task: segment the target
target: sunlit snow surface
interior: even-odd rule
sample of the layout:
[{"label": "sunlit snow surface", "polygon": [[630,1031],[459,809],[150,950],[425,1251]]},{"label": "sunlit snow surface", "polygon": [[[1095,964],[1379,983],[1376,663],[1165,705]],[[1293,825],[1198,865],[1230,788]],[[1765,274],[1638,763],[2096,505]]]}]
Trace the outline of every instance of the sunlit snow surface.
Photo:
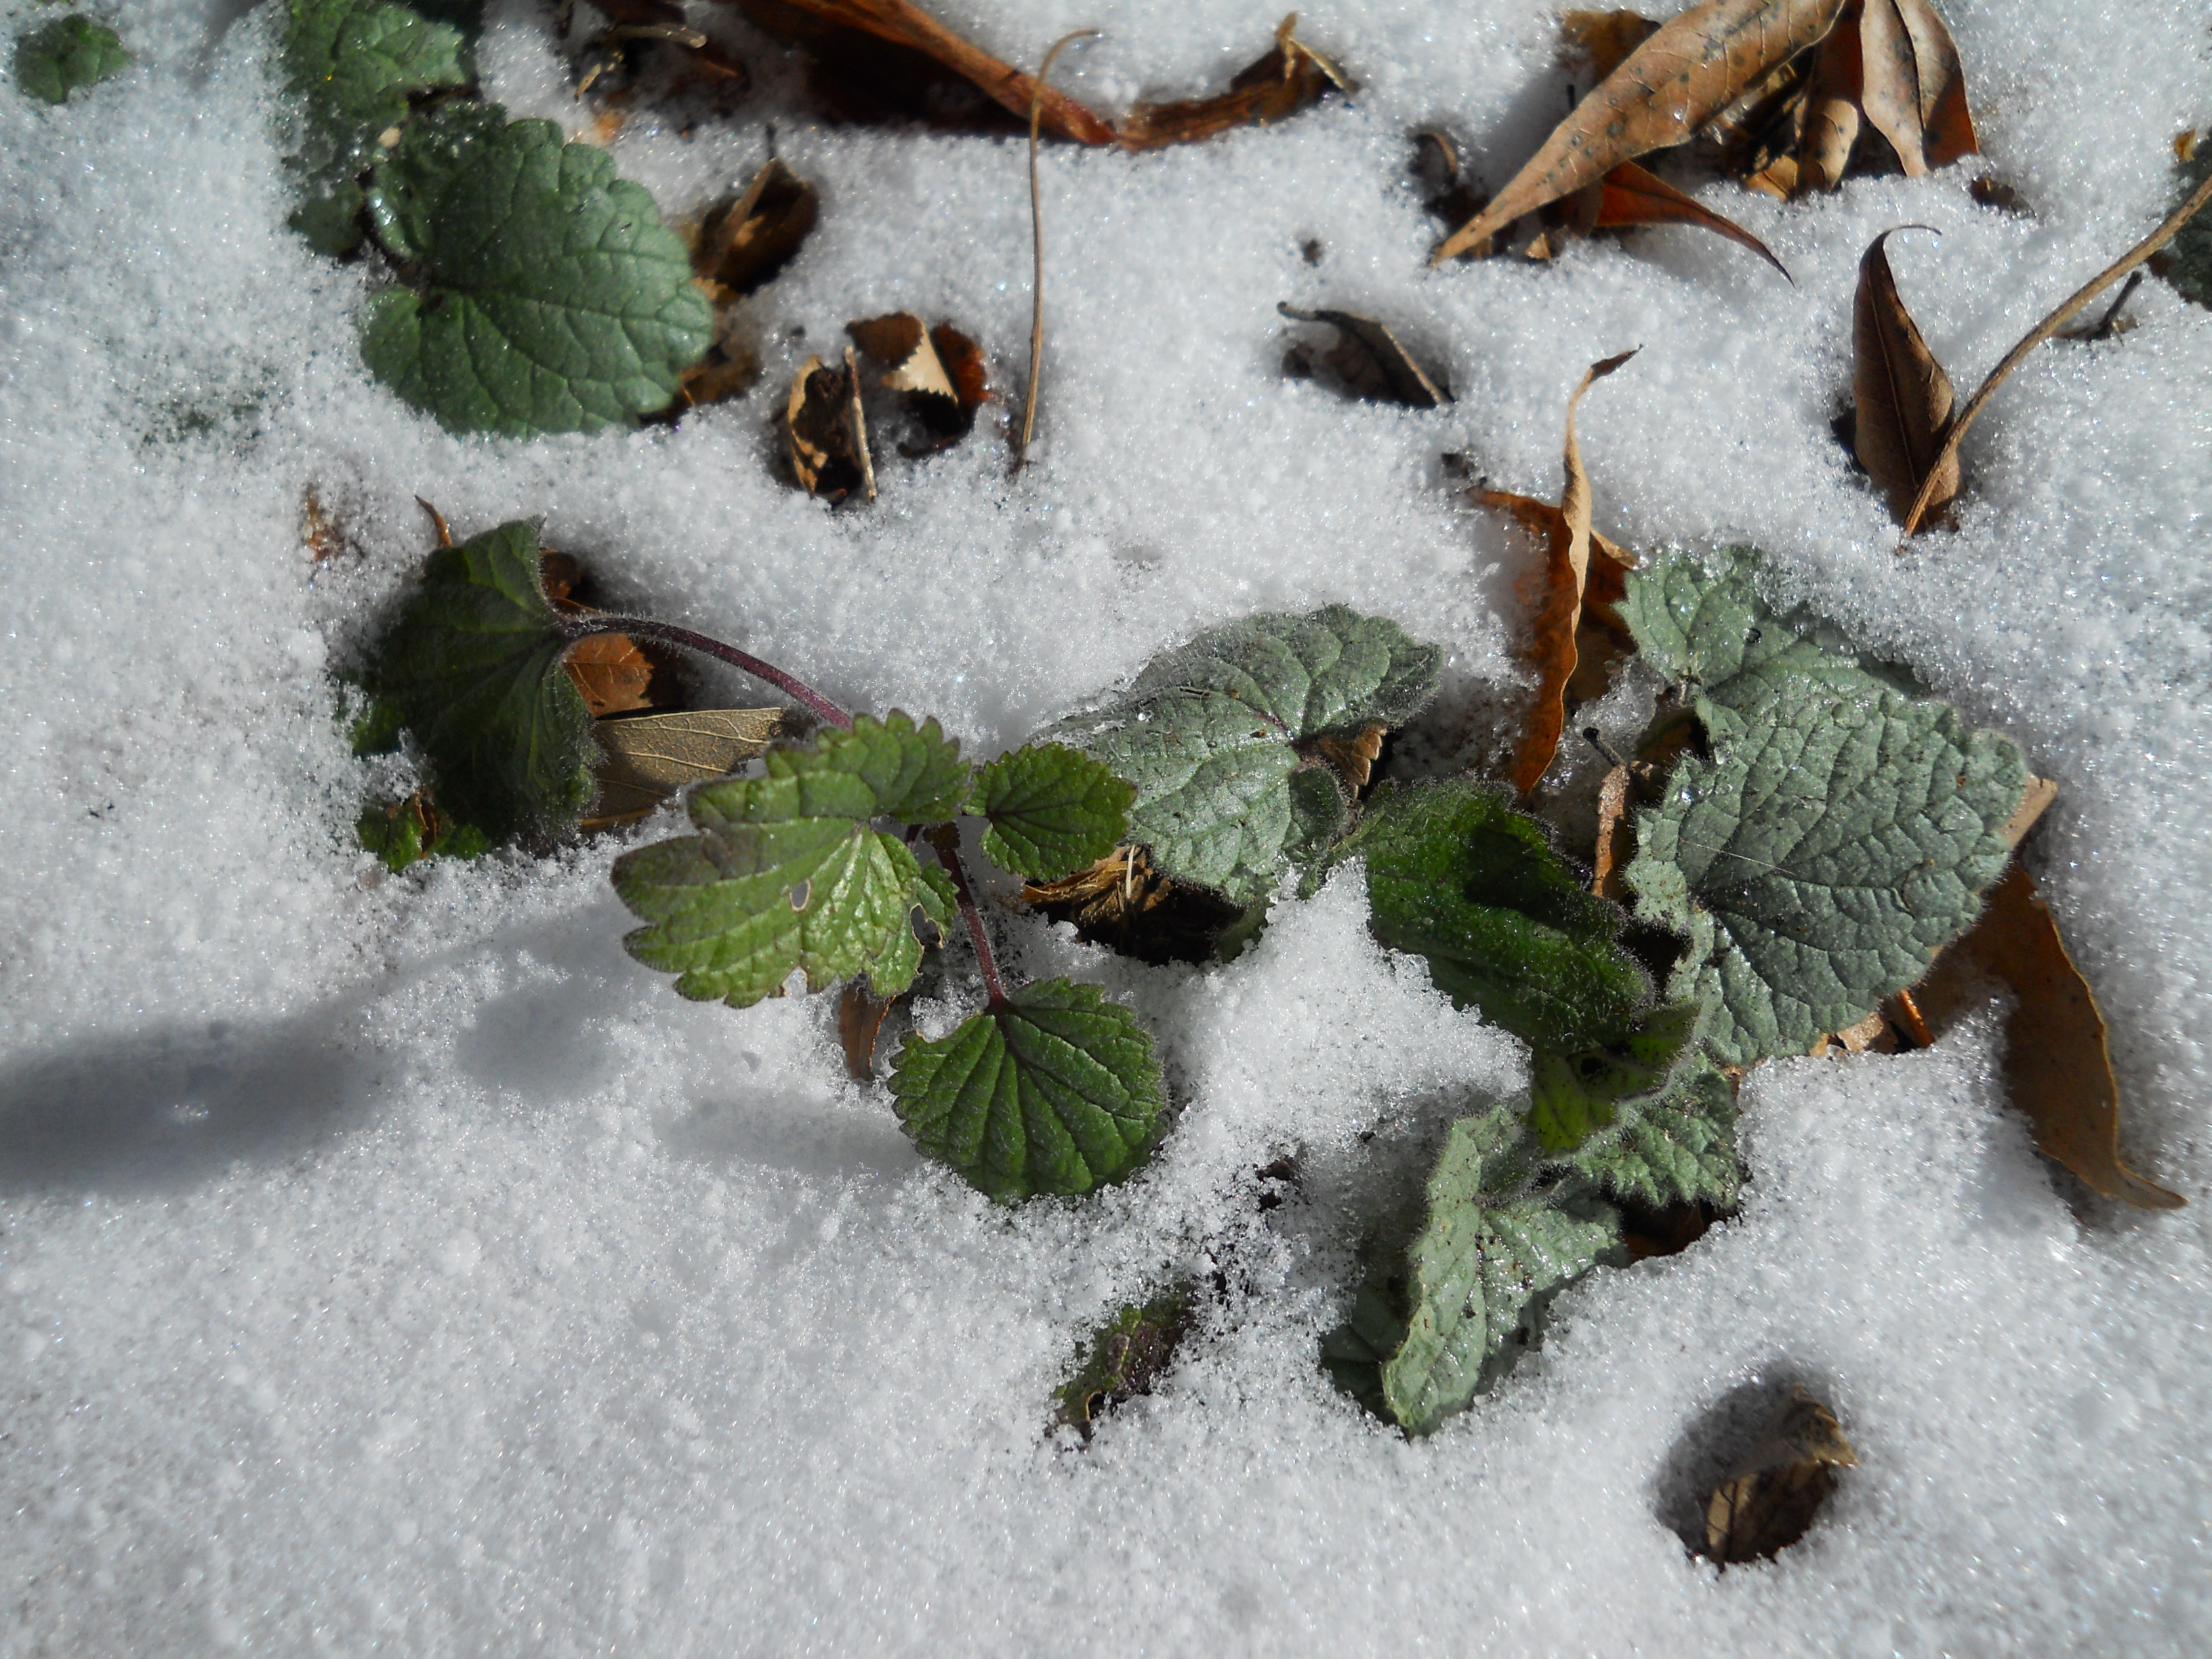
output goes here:
[{"label": "sunlit snow surface", "polygon": [[[1494,187],[1566,104],[1550,12],[1526,0],[1346,1],[1301,18],[1363,90],[1279,128],[1146,157],[1046,152],[1048,372],[1036,465],[1011,484],[994,434],[923,464],[887,458],[878,504],[832,514],[782,482],[768,425],[797,360],[857,317],[909,307],[976,333],[1006,386],[1026,352],[1029,208],[1018,145],[815,125],[775,52],[750,46],[758,96],[728,125],[631,123],[615,156],[678,213],[727,190],[776,144],[825,194],[820,230],[759,307],[774,341],[757,389],[671,432],[516,444],[449,439],[366,380],[350,327],[365,276],[314,257],[283,228],[266,8],[131,7],[117,21],[140,66],[58,110],[0,92],[0,507],[5,555],[0,963],[0,1653],[1662,1653],[2200,1652],[2212,1605],[2208,1490],[2207,824],[2212,824],[2212,319],[2152,281],[2122,342],[2033,357],[1969,441],[1963,527],[1897,559],[1887,517],[1835,445],[1857,257],[1889,225],[1899,285],[1962,392],[2047,307],[2148,230],[2169,202],[2172,135],[2212,118],[2212,37],[2194,1],[1947,0],[1995,167],[2037,207],[2030,221],[1973,205],[1966,167],[1790,206],[1708,187],[1796,276],[1690,231],[1431,273],[1406,134],[1447,122]],[[2193,1207],[2149,1219],[2069,1204],[2000,1101],[1987,1021],[1917,1056],[1771,1064],[1747,1085],[1745,1211],[1686,1254],[1598,1275],[1566,1297],[1540,1358],[1428,1443],[1409,1445],[1333,1392],[1316,1366],[1379,1150],[1522,1076],[1516,1048],[1368,943],[1352,889],[1287,904],[1256,951],[1212,972],[1135,967],[1000,915],[1018,966],[1107,983],[1158,1032],[1182,1117],[1154,1165],[1098,1202],[994,1209],[912,1153],[880,1096],[845,1082],[823,1002],[692,1007],[622,955],[604,842],[554,862],[443,866],[374,884],[349,828],[369,774],[345,753],[329,682],[428,545],[419,494],[467,532],[530,514],[631,597],[785,664],[847,704],[936,713],[974,753],[992,753],[1198,627],[1254,610],[1350,602],[1444,643],[1453,698],[1510,686],[1518,549],[1438,465],[1450,450],[1504,488],[1553,489],[1564,399],[1583,363],[1640,344],[1582,411],[1601,525],[1630,544],[1756,538],[1788,586],[2021,744],[2063,790],[2036,866],[2110,1013],[2137,1158]],[[1667,1528],[1686,1439],[1725,1401],[1789,1376],[1823,1389],[1862,1455],[1818,1529],[1772,1565],[1716,1574]],[[1261,52],[1278,13],[1225,0],[958,0],[939,9],[1017,62],[1091,23],[1060,78],[1102,106],[1211,86]],[[1049,1435],[1050,1395],[1083,1329],[1176,1274],[1219,1279],[1179,1367],[1081,1450]],[[1446,371],[1459,402],[1417,415],[1284,379],[1281,300],[1379,313]],[[579,125],[540,13],[496,3],[482,52],[489,96]],[[312,483],[364,550],[312,574],[297,526]],[[1263,1213],[1254,1169],[1297,1150],[1306,1194]]]}]

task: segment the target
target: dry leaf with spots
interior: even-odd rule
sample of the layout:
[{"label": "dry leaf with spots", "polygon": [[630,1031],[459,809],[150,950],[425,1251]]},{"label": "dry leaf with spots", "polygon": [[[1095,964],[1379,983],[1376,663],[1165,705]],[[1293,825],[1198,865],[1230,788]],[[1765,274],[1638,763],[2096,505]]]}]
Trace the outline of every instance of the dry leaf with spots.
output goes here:
[{"label": "dry leaf with spots", "polygon": [[1859,37],[1863,68],[1862,103],[1866,122],[1887,140],[1908,177],[1916,177],[1979,149],[1957,50],[1932,0],[1856,0],[1862,9]]},{"label": "dry leaf with spots", "polygon": [[1944,446],[1953,412],[1954,392],[1948,376],[1929,349],[1899,294],[1884,246],[1890,232],[1884,232],[1871,243],[1862,260],[1854,309],[1855,453],[1902,523],[1936,465],[1946,469],[1934,479],[1930,504],[1939,507],[1957,495],[1960,480],[1956,455]]},{"label": "dry leaf with spots", "polygon": [[581,826],[589,832],[611,828],[650,815],[684,786],[724,777],[763,752],[782,729],[783,711],[774,708],[685,711],[597,720],[592,731],[601,756],[594,768],[599,791]]},{"label": "dry leaf with spots", "polygon": [[1706,1554],[1724,1565],[1768,1558],[1802,1537],[1835,1485],[1837,1468],[1856,1465],[1856,1456],[1830,1409],[1802,1386],[1795,1386],[1746,1462],[1713,1492],[1706,1511]]},{"label": "dry leaf with spots", "polygon": [[1370,400],[1398,403],[1407,407],[1427,409],[1453,401],[1449,391],[1419,365],[1388,327],[1376,319],[1339,310],[1302,310],[1285,302],[1278,305],[1279,313],[1293,320],[1328,325],[1337,331],[1338,341],[1325,355],[1325,359],[1353,393]]},{"label": "dry leaf with spots", "polygon": [[703,222],[693,252],[693,270],[699,278],[715,286],[724,298],[750,294],[777,274],[796,253],[817,222],[820,201],[815,188],[773,156],[754,175],[740,195]]},{"label": "dry leaf with spots", "polygon": [[852,347],[846,348],[842,368],[826,366],[818,356],[810,356],[795,378],[787,400],[783,426],[794,475],[808,493],[836,502],[859,490],[872,501],[876,492],[865,417],[860,397],[860,374]]},{"label": "dry leaf with spots", "polygon": [[1565,483],[1556,516],[1540,502],[1498,492],[1483,492],[1485,502],[1504,507],[1544,534],[1547,555],[1540,574],[1529,658],[1539,676],[1536,696],[1507,774],[1517,793],[1531,793],[1552,765],[1565,729],[1566,690],[1577,664],[1577,639],[1591,558],[1591,497],[1575,425],[1579,402],[1593,384],[1615,371],[1636,354],[1632,350],[1592,364],[1570,398],[1565,422]]},{"label": "dry leaf with spots", "polygon": [[1995,981],[2010,988],[2015,1003],[2006,1020],[2005,1074],[2009,1097],[2030,1119],[2037,1147],[2100,1194],[2144,1208],[2179,1208],[2184,1199],[2131,1170],[2119,1155],[2119,1091],[2109,1056],[2106,1028],[2093,993],[2067,951],[2054,919],[2026,871],[2016,865],[1990,891],[1982,917],[1969,933],[1947,948],[1909,998],[1928,1038],[1938,1036],[1966,1015],[1987,1006],[1988,988]]},{"label": "dry leaf with spots", "polygon": [[750,19],[771,34],[821,50],[835,50],[840,44],[823,29],[852,29],[917,54],[969,83],[993,102],[1027,125],[1033,95],[1039,99],[1042,130],[1056,137],[1090,145],[1107,145],[1117,142],[1114,127],[1079,101],[1047,86],[1040,93],[1035,78],[976,46],[907,0],[734,0]]},{"label": "dry leaf with spots", "polygon": [[1598,183],[1620,163],[1682,142],[1802,51],[1819,41],[1836,22],[1844,0],[1703,0],[1662,25],[1591,92],[1480,214],[1455,232],[1432,255],[1432,264],[1480,247],[1519,217]]},{"label": "dry leaf with spots", "polygon": [[1570,9],[1559,20],[1562,39],[1572,55],[1587,64],[1598,81],[1605,80],[1660,27],[1659,22],[1629,9],[1604,10]]},{"label": "dry leaf with spots", "polygon": [[1135,151],[1202,140],[1235,128],[1277,122],[1312,106],[1332,91],[1349,94],[1352,86],[1331,61],[1295,38],[1296,12],[1287,15],[1278,27],[1273,46],[1267,54],[1233,77],[1226,91],[1210,98],[1182,102],[1133,105],[1119,125],[1120,143]]}]

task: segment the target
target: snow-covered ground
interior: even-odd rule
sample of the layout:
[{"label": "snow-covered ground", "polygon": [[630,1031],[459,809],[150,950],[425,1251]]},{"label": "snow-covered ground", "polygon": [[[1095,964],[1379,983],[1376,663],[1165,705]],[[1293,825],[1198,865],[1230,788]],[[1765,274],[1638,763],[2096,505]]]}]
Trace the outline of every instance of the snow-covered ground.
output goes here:
[{"label": "snow-covered ground", "polygon": [[[771,52],[751,52],[760,94],[727,126],[629,125],[616,160],[680,213],[781,153],[824,191],[821,228],[762,302],[769,370],[752,394],[665,431],[521,444],[450,439],[366,378],[350,325],[364,283],[287,233],[268,78],[270,9],[185,0],[121,11],[137,68],[55,110],[0,91],[0,1654],[532,1653],[2194,1653],[2212,1619],[2211,1326],[2212,923],[2203,898],[2212,791],[2212,318],[2152,281],[2124,340],[2032,358],[1968,441],[1963,526],[1898,559],[1887,514],[1836,445],[1858,255],[1887,226],[1900,288],[1963,392],[2051,305],[2147,232],[2169,204],[2172,134],[2212,119],[2212,34],[2196,0],[1947,0],[1992,165],[2038,216],[1977,207],[1966,166],[1784,207],[1717,185],[1705,197],[1770,243],[1797,281],[1695,231],[1431,272],[1407,132],[1448,123],[1495,187],[1566,106],[1553,12],[1534,0],[1336,0],[1301,19],[1362,91],[1277,128],[1139,158],[1050,149],[1043,160],[1050,339],[1037,465],[1012,483],[990,435],[922,463],[889,459],[873,507],[831,513],[782,482],[767,424],[799,357],[855,318],[909,307],[976,333],[1009,385],[1027,350],[1028,201],[1018,144],[815,125]],[[785,664],[847,705],[933,712],[976,754],[1003,747],[1195,628],[1255,610],[1351,602],[1447,646],[1449,698],[1510,687],[1518,548],[1438,465],[1448,450],[1507,489],[1554,489],[1564,399],[1586,362],[1644,348],[1582,410],[1601,526],[1631,544],[1756,539],[1791,588],[2022,746],[2063,788],[2035,864],[2112,1019],[2134,1157],[2192,1207],[2149,1218],[2071,1201],[2002,1103],[1987,1022],[1921,1055],[1770,1063],[1747,1084],[1744,1212],[1685,1254],[1597,1275],[1567,1297],[1541,1355],[1429,1442],[1408,1444],[1329,1388],[1316,1346],[1347,1298],[1352,1194],[1396,1133],[1522,1080],[1517,1048],[1368,943],[1353,890],[1286,903],[1257,950],[1218,969],[1143,969],[1003,915],[1019,965],[1108,983],[1158,1032],[1182,1116],[1152,1167],[1097,1201],[994,1208],[912,1152],[881,1097],[846,1082],[825,1000],[693,1007],[623,955],[605,841],[553,861],[437,865],[380,883],[350,831],[367,773],[347,753],[328,681],[428,545],[419,494],[466,533],[531,514],[628,595]],[[1815,1532],[1771,1565],[1717,1573],[1668,1530],[1701,1425],[1782,1377],[1818,1382],[1861,1454]],[[1277,17],[1246,0],[945,0],[940,14],[1019,63],[1085,24],[1057,78],[1099,106],[1212,86],[1263,50]],[[1179,1273],[1222,1285],[1166,1382],[1079,1449],[1048,1431],[1052,1395],[1082,1331]],[[1380,314],[1447,373],[1458,402],[1420,414],[1352,403],[1282,375],[1282,300]],[[482,52],[489,96],[579,125],[538,9],[495,0]],[[313,484],[363,550],[313,570],[298,528]],[[1253,1170],[1297,1147],[1305,1196],[1263,1213]]]}]

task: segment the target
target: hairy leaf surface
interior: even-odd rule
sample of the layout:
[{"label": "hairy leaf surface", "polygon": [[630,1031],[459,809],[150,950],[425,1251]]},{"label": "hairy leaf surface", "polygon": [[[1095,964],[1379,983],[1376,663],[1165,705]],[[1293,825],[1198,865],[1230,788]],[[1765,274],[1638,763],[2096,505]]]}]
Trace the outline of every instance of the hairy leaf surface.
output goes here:
[{"label": "hairy leaf surface", "polygon": [[1612,1196],[1657,1207],[1698,1200],[1724,1209],[1735,1204],[1742,1177],[1735,1151],[1735,1089],[1728,1076],[1708,1060],[1699,1059],[1685,1066],[1663,1094],[1623,1105],[1613,1132],[1596,1136],[1580,1147],[1568,1162],[1569,1167],[1602,1187]]},{"label": "hairy leaf surface", "polygon": [[1696,1003],[1674,1003],[1652,1010],[1612,1043],[1577,1054],[1538,1054],[1534,1064],[1528,1125],[1540,1144],[1551,1152],[1571,1151],[1612,1123],[1622,1103],[1660,1091],[1692,1049],[1702,1011]]},{"label": "hairy leaf surface", "polygon": [[410,97],[465,85],[471,73],[468,47],[458,30],[386,0],[291,0],[283,53],[288,89],[304,100],[304,119],[292,164],[300,178],[302,199],[290,222],[319,251],[337,256],[349,252],[360,241],[361,176],[382,154],[378,137],[408,119]]},{"label": "hairy leaf surface", "polygon": [[53,105],[64,104],[73,91],[88,87],[121,73],[133,59],[114,31],[81,15],[71,15],[27,32],[16,40],[13,71],[19,88],[29,96]]},{"label": "hairy leaf surface", "polygon": [[593,792],[589,712],[560,661],[568,642],[542,588],[536,526],[516,520],[431,555],[419,590],[403,605],[381,638],[365,678],[370,694],[393,707],[433,762],[438,799],[457,819],[477,824],[498,840],[525,831],[553,832],[569,826]]},{"label": "hairy leaf surface", "polygon": [[369,368],[403,398],[452,430],[520,436],[623,425],[670,403],[683,368],[703,353],[711,339],[710,308],[691,283],[688,253],[643,189],[616,177],[611,159],[592,146],[568,143],[549,121],[507,121],[498,106],[461,103],[408,123],[397,149],[377,167],[368,203],[380,241],[410,273],[410,284],[376,295],[363,319],[362,352]]},{"label": "hairy leaf surface", "polygon": [[1425,957],[1437,988],[1547,1053],[1576,1055],[1624,1037],[1650,996],[1648,975],[1615,941],[1622,917],[1618,908],[1586,892],[1537,824],[1496,795],[1462,783],[1385,791],[1374,798],[1359,828],[1336,849],[1333,860],[1364,859],[1373,933],[1384,945]]},{"label": "hairy leaf surface", "polygon": [[1058,880],[1109,854],[1125,834],[1135,788],[1080,751],[1059,744],[1036,744],[1003,755],[981,769],[965,811],[988,820],[983,849],[1000,866],[1032,881]]},{"label": "hairy leaf surface", "polygon": [[1017,1200],[1039,1194],[1081,1194],[1126,1176],[1147,1158],[1160,1131],[1165,1101],[1163,1079],[1150,1036],[1127,1009],[1109,1000],[1094,987],[1054,979],[1017,990],[1003,1005],[971,1017],[943,1040],[908,1036],[895,1063],[890,1085],[901,1121],[921,1152],[950,1165],[978,1188],[995,1199]]},{"label": "hairy leaf surface", "polygon": [[1410,716],[1434,691],[1439,651],[1409,639],[1395,623],[1333,605],[1304,616],[1267,614],[1212,629],[1146,666],[1128,690],[1098,709],[1060,721],[1039,736],[1078,748],[1135,787],[1128,837],[1148,849],[1154,867],[1175,879],[1217,890],[1238,905],[1269,896],[1286,855],[1310,850],[1342,820],[1343,802],[1323,800],[1319,787],[1293,787],[1292,777],[1306,763],[1292,744],[1327,735],[1354,737],[1370,725],[1393,726]]}]

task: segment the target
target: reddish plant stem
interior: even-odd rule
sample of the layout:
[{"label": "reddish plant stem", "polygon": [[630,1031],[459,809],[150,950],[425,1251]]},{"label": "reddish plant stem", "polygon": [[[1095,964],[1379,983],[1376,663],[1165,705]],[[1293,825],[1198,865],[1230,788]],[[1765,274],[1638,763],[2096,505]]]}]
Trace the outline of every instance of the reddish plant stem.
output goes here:
[{"label": "reddish plant stem", "polygon": [[956,825],[944,824],[928,830],[927,839],[953,882],[962,914],[970,935],[988,990],[990,1008],[995,1010],[1006,1005],[1007,998],[972,890],[959,854],[959,832]]},{"label": "reddish plant stem", "polygon": [[770,685],[806,707],[821,719],[838,727],[851,730],[853,716],[792,676],[739,649],[688,629],[648,618],[599,612],[568,613],[560,615],[561,629],[572,641],[602,634],[617,633],[678,647],[725,662]]}]

